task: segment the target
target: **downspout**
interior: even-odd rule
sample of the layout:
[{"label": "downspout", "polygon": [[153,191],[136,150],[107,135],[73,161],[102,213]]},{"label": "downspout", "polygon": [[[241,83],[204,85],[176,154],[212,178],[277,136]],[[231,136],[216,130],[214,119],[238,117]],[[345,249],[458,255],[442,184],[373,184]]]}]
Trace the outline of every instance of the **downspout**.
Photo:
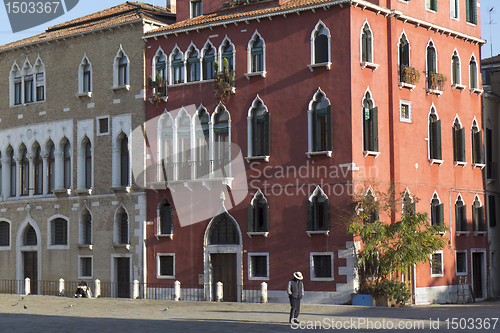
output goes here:
[{"label": "downspout", "polygon": [[147,241],[146,238],[147,218],[146,219],[143,223],[143,229],[142,227],[143,237],[142,251],[143,259],[143,299],[147,299],[147,260],[146,245]]},{"label": "downspout", "polygon": [[[395,156],[394,133],[394,102],[393,100],[394,96],[393,91],[394,87],[393,76],[393,68],[392,43],[392,29],[393,15],[389,15],[387,21],[387,50],[388,60],[387,58],[388,66],[388,101],[389,133],[389,150],[390,148],[389,156],[390,178],[390,184],[395,185],[395,168],[394,163],[395,159],[394,154]],[[391,223],[394,223],[396,219],[395,212],[391,212]],[[387,8],[392,10],[391,4],[391,0],[387,0]],[[392,194],[393,198],[391,199],[395,199],[395,193]]]}]

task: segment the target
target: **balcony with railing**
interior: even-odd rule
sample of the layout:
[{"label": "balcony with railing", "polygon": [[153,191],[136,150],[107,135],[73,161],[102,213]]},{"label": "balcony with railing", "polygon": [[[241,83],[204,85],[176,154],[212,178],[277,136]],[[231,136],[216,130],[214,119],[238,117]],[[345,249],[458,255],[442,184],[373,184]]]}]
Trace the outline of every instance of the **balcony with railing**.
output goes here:
[{"label": "balcony with railing", "polygon": [[427,72],[427,94],[434,94],[439,96],[443,93],[444,87],[445,81],[446,83],[446,78],[444,75],[437,73],[431,73]]},{"label": "balcony with railing", "polygon": [[420,72],[416,69],[412,67],[406,66],[400,66],[399,71],[399,88],[407,88],[411,90],[415,88],[420,78]]}]

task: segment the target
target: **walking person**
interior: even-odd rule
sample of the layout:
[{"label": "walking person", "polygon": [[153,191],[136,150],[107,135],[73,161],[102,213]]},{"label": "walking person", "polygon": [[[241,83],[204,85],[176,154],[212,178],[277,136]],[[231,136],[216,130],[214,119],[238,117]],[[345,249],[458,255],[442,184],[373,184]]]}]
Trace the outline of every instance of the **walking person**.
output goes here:
[{"label": "walking person", "polygon": [[299,323],[298,318],[300,311],[300,301],[304,294],[303,277],[302,273],[299,271],[293,273],[293,278],[288,283],[287,291],[290,301],[291,308],[289,322],[292,323]]}]

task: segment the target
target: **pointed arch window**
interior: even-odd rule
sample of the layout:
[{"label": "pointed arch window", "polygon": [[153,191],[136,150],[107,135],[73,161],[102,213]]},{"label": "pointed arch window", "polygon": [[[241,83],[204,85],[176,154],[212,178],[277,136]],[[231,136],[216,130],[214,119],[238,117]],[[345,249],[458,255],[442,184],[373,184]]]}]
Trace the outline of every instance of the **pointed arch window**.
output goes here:
[{"label": "pointed arch window", "polygon": [[89,189],[92,188],[92,146],[90,140],[87,139],[87,140],[84,147],[85,147],[85,162],[84,166],[85,182],[85,188]]},{"label": "pointed arch window", "polygon": [[81,66],[82,70],[82,92],[91,92],[91,65],[88,59],[84,59],[84,60]]},{"label": "pointed arch window", "polygon": [[414,215],[416,212],[415,203],[413,198],[408,190],[409,189],[407,189],[404,194],[402,200],[402,213],[405,214]]},{"label": "pointed arch window", "polygon": [[86,209],[82,216],[82,223],[81,240],[81,244],[84,245],[91,245],[92,243],[92,216],[90,212]]},{"label": "pointed arch window", "polygon": [[224,60],[226,60],[228,64],[228,71],[234,75],[233,71],[235,70],[234,56],[235,50],[234,51],[234,46],[229,39],[226,38],[221,47],[221,61],[219,71],[222,71],[224,64]]},{"label": "pointed arch window", "polygon": [[473,204],[473,231],[476,232],[484,232],[486,231],[485,227],[484,214],[484,207],[479,199],[479,198],[476,194]]},{"label": "pointed arch window", "polygon": [[478,89],[478,77],[477,64],[474,56],[472,56],[470,61],[469,64],[469,69],[470,83],[469,85],[471,90]]},{"label": "pointed arch window", "polygon": [[155,76],[154,78],[155,82],[157,78],[161,78],[162,83],[162,87],[155,87],[154,89],[154,93],[161,92],[162,96],[166,96],[167,92],[166,90],[167,80],[167,60],[166,56],[161,49],[159,49],[156,54],[153,60],[154,65],[153,70]]},{"label": "pointed arch window", "polygon": [[432,107],[431,112],[429,116],[429,141],[428,139],[429,145],[429,158],[431,161],[431,163],[442,163],[442,159],[441,136],[441,121],[438,117],[436,111],[434,107]]},{"label": "pointed arch window", "polygon": [[129,186],[130,182],[129,181],[129,154],[128,139],[126,135],[123,135],[123,136],[120,141],[120,185],[123,186]]},{"label": "pointed arch window", "polygon": [[62,218],[56,218],[50,222],[51,232],[51,240],[50,244],[53,245],[68,245],[68,225],[66,220]]},{"label": "pointed arch window", "polygon": [[331,52],[330,54],[331,46],[331,37],[329,29],[328,29],[321,20],[316,24],[315,28],[311,34],[311,63],[309,66],[312,72],[313,67],[322,66],[326,66],[327,70],[331,68]]},{"label": "pointed arch window", "polygon": [[229,177],[230,151],[230,115],[226,108],[221,104],[219,104],[214,115],[214,122],[213,126],[214,140],[213,154],[214,172],[222,172],[223,177]]},{"label": "pointed arch window", "polygon": [[37,237],[36,232],[33,227],[29,224],[26,228],[24,232],[23,239],[23,245],[26,246],[36,246],[37,244]]},{"label": "pointed arch window", "polygon": [[372,32],[368,23],[365,23],[362,29],[361,38],[361,62],[364,62],[373,63],[373,43]]},{"label": "pointed arch window", "polygon": [[455,203],[455,217],[456,231],[459,232],[467,232],[467,211],[466,207],[467,207],[464,203],[461,195],[458,195],[457,199]]},{"label": "pointed arch window", "polygon": [[399,40],[398,51],[399,49],[399,76],[400,86],[409,88],[411,90],[416,86],[417,82],[417,73],[418,71],[414,68],[410,67],[410,47],[409,42],[405,33],[403,32]]},{"label": "pointed arch window", "polygon": [[248,157],[267,157],[266,162],[270,154],[270,137],[271,133],[270,128],[270,114],[260,98],[258,96],[254,101],[250,110],[249,109],[248,121],[250,137],[248,144],[249,151]]},{"label": "pointed arch window", "polygon": [[327,234],[330,228],[329,223],[329,200],[327,196],[318,185],[307,201],[307,231],[309,235],[315,232],[319,232]]},{"label": "pointed arch window", "polygon": [[128,60],[126,56],[122,55],[119,60],[118,63],[118,85],[127,85],[128,83]]},{"label": "pointed arch window", "polygon": [[214,220],[210,228],[208,237],[210,245],[240,245],[240,240],[239,233],[234,221],[227,213],[222,213],[214,218]]},{"label": "pointed arch window", "polygon": [[26,147],[23,146],[20,164],[20,192],[21,196],[25,196],[29,195],[29,178],[30,174],[29,167],[29,160],[27,155],[27,151]]},{"label": "pointed arch window", "polygon": [[205,178],[209,177],[209,167],[210,163],[209,150],[210,146],[209,133],[209,114],[203,106],[200,106],[194,119],[195,123],[195,138],[196,154],[195,158],[196,168],[196,178]]},{"label": "pointed arch window", "polygon": [[464,164],[466,160],[465,157],[465,130],[462,126],[458,118],[456,118],[452,128],[453,138],[453,152],[454,162],[460,164]]},{"label": "pointed arch window", "polygon": [[440,200],[437,194],[435,192],[431,201],[431,225],[434,226],[443,226],[444,224],[444,204],[440,203]]},{"label": "pointed arch window", "polygon": [[164,181],[173,180],[174,153],[173,148],[174,137],[173,124],[173,119],[167,111],[160,117],[159,122],[159,127],[161,132],[159,145],[160,147],[160,156],[161,170],[159,171],[160,175],[159,179]]},{"label": "pointed arch window", "polygon": [[310,142],[310,153],[321,152],[326,152],[328,156],[331,156],[331,152],[333,149],[332,115],[332,110],[330,102],[322,91],[318,90],[309,105],[310,109],[309,112],[309,119],[311,132],[309,136]]},{"label": "pointed arch window", "polygon": [[196,49],[194,45],[191,45],[187,53],[188,54],[187,59],[187,82],[191,82],[200,81],[200,62],[199,53],[197,49]]},{"label": "pointed arch window", "polygon": [[36,93],[36,101],[44,101],[45,99],[45,70],[44,65],[41,60],[42,59],[38,58],[34,66],[35,85]]},{"label": "pointed arch window", "polygon": [[361,205],[363,205],[358,210],[362,212],[362,219],[364,223],[373,223],[379,220],[379,214],[380,204],[378,201],[372,188],[370,187],[367,192],[363,198]]},{"label": "pointed arch window", "polygon": [[482,132],[479,128],[476,120],[474,119],[471,131],[472,151],[472,163],[477,166],[484,167],[484,161],[483,146],[482,142],[483,140],[483,136]]},{"label": "pointed arch window", "polygon": [[460,85],[461,83],[460,61],[457,51],[455,50],[452,57],[452,85]]},{"label": "pointed arch window", "polygon": [[184,83],[184,62],[183,53],[176,47],[171,55],[172,80],[171,84],[177,84]]},{"label": "pointed arch window", "polygon": [[121,213],[118,214],[118,243],[121,244],[129,244],[129,220],[128,215],[126,211],[122,209]]},{"label": "pointed arch window", "polygon": [[21,71],[16,62],[13,63],[9,76],[10,100],[10,106],[18,105],[22,104],[22,76]]},{"label": "pointed arch window", "polygon": [[264,77],[266,73],[265,52],[265,42],[256,30],[254,34],[248,44],[247,50],[248,54],[248,65],[247,74],[256,73],[254,74],[259,74]]},{"label": "pointed arch window", "polygon": [[171,204],[168,199],[165,199],[160,205],[158,209],[158,229],[159,235],[166,235],[170,236],[173,235],[173,208]]},{"label": "pointed arch window", "polygon": [[69,141],[67,140],[63,147],[63,174],[64,188],[68,189],[71,188],[71,147]]},{"label": "pointed arch window", "polygon": [[267,200],[264,196],[260,190],[258,190],[253,197],[247,208],[248,214],[248,235],[263,235],[267,237],[269,230],[269,205]]},{"label": "pointed arch window", "polygon": [[177,168],[177,172],[178,180],[187,180],[192,179],[192,175],[191,140],[191,119],[187,113],[186,110],[182,109],[179,114],[176,120],[177,124]]},{"label": "pointed arch window", "polygon": [[367,91],[363,100],[363,148],[365,155],[370,155],[374,153],[379,152],[378,123],[378,107],[374,107],[374,103],[369,91]]},{"label": "pointed arch window", "polygon": [[35,195],[39,195],[43,193],[43,160],[41,156],[41,150],[40,146],[36,147],[36,148],[33,166],[34,168],[34,193]]},{"label": "pointed arch window", "polygon": [[203,80],[210,80],[214,79],[214,75],[215,53],[215,49],[211,43],[207,42],[205,45],[203,52],[203,68],[202,66],[203,74]]}]

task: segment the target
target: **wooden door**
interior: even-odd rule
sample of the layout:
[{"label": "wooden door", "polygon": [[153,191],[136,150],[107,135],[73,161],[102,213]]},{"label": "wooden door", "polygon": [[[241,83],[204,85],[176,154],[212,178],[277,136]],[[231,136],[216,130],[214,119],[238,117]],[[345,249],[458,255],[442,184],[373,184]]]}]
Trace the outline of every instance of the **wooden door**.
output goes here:
[{"label": "wooden door", "polygon": [[131,285],[130,280],[130,258],[117,258],[117,297],[122,298],[130,298],[130,289]]},{"label": "wooden door", "polygon": [[24,278],[28,277],[29,279],[30,277],[30,284],[31,294],[37,294],[37,287],[38,283],[37,272],[37,252],[35,251],[31,251],[29,252],[23,252],[24,272]]},{"label": "wooden door", "polygon": [[482,268],[483,257],[483,253],[472,253],[472,261],[473,279],[472,284],[473,288],[474,298],[483,298],[482,273],[483,269]]},{"label": "wooden door", "polygon": [[212,282],[213,294],[213,300],[216,300],[216,285],[219,281],[223,283],[223,300],[227,302],[237,302],[237,284],[236,253],[215,253],[211,255],[212,274],[213,278]]},{"label": "wooden door", "polygon": [[413,304],[415,303],[414,286],[414,277],[413,270],[414,272],[413,266],[408,266],[408,267],[404,275],[404,282],[410,293],[410,299],[409,304]]}]

